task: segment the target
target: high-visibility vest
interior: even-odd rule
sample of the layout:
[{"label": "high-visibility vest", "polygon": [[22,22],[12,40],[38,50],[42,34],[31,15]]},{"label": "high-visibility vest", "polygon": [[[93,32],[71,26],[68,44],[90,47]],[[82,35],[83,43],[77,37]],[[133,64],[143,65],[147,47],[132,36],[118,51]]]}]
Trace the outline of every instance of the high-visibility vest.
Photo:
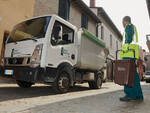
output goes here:
[{"label": "high-visibility vest", "polygon": [[[140,59],[139,58],[139,45],[137,44],[138,42],[138,35],[136,27],[133,25],[134,29],[134,34],[132,38],[132,42],[130,44],[126,43],[125,45],[125,36],[123,33],[123,43],[121,48],[120,57],[121,59],[125,57],[132,58]],[[126,24],[125,30],[128,25],[131,25],[129,24],[127,25]]]}]

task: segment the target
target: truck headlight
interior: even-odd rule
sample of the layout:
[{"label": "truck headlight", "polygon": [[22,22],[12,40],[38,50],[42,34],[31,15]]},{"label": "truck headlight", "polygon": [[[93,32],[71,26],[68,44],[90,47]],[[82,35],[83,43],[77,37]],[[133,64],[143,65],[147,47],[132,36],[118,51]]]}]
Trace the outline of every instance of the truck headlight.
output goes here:
[{"label": "truck headlight", "polygon": [[32,67],[36,67],[40,65],[41,56],[43,45],[44,44],[40,44],[36,46],[32,55],[30,62],[30,66]]}]

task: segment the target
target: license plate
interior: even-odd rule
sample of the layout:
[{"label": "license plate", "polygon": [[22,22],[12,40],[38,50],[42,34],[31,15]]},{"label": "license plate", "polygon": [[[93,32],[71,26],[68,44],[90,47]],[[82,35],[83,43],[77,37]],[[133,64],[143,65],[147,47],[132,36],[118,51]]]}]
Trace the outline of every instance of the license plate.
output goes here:
[{"label": "license plate", "polygon": [[4,73],[6,75],[13,75],[13,70],[5,70]]}]

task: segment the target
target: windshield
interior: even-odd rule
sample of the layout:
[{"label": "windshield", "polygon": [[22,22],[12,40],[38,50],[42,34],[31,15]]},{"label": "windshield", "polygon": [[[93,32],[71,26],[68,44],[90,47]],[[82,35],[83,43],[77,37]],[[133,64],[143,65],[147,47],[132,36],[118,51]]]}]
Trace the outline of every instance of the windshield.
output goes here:
[{"label": "windshield", "polygon": [[40,38],[44,38],[47,30],[47,28],[49,24],[51,17],[49,16],[45,17],[42,17],[34,19],[28,20],[19,24],[16,26],[15,27],[11,33],[9,39],[8,38],[8,43],[13,42],[15,42],[25,40],[33,39],[33,38],[35,39]]}]

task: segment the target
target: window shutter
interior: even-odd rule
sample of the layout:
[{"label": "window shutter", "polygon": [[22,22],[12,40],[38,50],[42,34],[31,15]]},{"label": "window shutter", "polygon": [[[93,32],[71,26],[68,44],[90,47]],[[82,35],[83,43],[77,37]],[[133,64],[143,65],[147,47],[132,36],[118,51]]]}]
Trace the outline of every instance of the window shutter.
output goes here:
[{"label": "window shutter", "polygon": [[59,0],[59,6],[58,15],[64,19],[68,21],[69,20],[70,6],[70,1],[68,0]]},{"label": "window shutter", "polygon": [[87,29],[88,29],[88,16],[82,13],[81,22],[81,27]]},{"label": "window shutter", "polygon": [[96,26],[96,37],[98,37],[98,30],[99,26],[97,24]]},{"label": "window shutter", "polygon": [[104,28],[105,27],[101,26],[101,39],[104,40]]}]

